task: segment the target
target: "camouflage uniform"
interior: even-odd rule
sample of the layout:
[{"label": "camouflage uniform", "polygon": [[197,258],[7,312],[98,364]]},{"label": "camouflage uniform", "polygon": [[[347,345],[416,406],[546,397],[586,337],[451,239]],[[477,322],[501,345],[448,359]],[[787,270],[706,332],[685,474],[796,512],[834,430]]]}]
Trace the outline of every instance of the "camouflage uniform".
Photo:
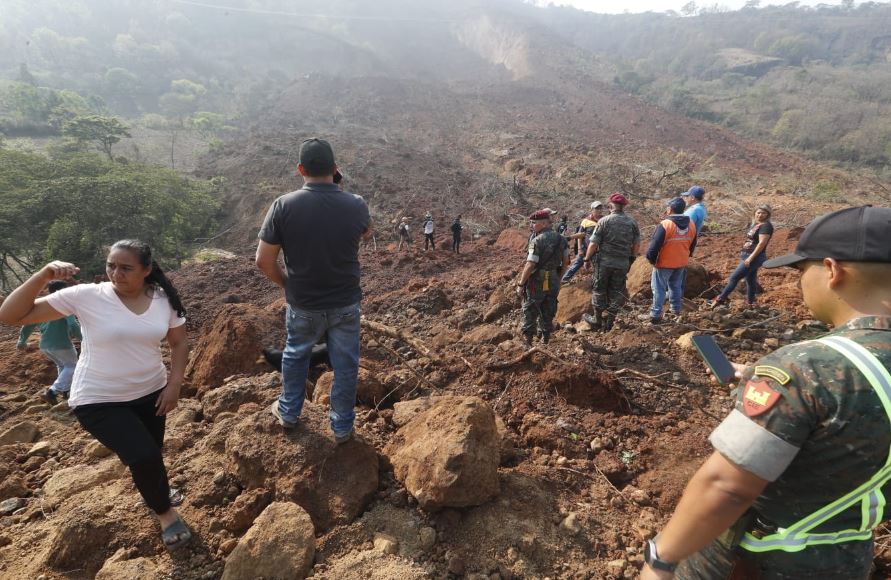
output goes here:
[{"label": "camouflage uniform", "polygon": [[549,336],[552,331],[553,319],[557,311],[557,300],[560,288],[561,271],[565,260],[568,255],[568,246],[565,238],[557,233],[549,227],[532,238],[529,243],[527,261],[535,262],[537,267],[525,285],[525,297],[522,307],[524,318],[521,332],[528,337],[535,335],[537,325],[543,336]]},{"label": "camouflage uniform", "polygon": [[[753,374],[737,394],[736,408],[709,437],[715,449],[734,463],[770,482],[751,509],[763,521],[783,529],[837,500],[875,475],[884,465],[891,447],[891,424],[879,398],[863,374],[848,359],[827,345],[812,341],[789,345],[757,361]],[[799,552],[770,551],[756,553],[740,548],[731,549],[720,538],[682,563],[677,572],[677,579],[728,579],[733,566],[749,568],[743,577],[771,579],[863,579],[869,577],[873,555],[872,540],[810,546]],[[852,320],[828,335],[848,338],[868,349],[885,367],[891,369],[891,316],[868,316]],[[859,502],[812,530],[816,533],[828,533],[861,527],[861,506]],[[891,483],[881,488],[886,498],[891,492]],[[740,525],[751,531],[754,527],[741,521]]]},{"label": "camouflage uniform", "polygon": [[591,242],[599,245],[594,269],[592,302],[597,312],[608,311],[609,316],[613,318],[618,314],[626,300],[626,279],[633,257],[633,247],[640,242],[640,230],[635,220],[623,212],[614,212],[600,219],[591,237]]}]

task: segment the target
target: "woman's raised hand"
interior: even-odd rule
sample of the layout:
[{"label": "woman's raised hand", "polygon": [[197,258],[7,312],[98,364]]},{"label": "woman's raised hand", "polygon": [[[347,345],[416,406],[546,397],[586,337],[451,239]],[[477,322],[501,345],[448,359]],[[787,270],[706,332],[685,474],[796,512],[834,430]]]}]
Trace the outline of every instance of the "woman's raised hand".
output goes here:
[{"label": "woman's raised hand", "polygon": [[53,261],[43,267],[41,273],[47,282],[55,280],[67,280],[72,278],[80,272],[80,268],[71,263],[60,261]]}]

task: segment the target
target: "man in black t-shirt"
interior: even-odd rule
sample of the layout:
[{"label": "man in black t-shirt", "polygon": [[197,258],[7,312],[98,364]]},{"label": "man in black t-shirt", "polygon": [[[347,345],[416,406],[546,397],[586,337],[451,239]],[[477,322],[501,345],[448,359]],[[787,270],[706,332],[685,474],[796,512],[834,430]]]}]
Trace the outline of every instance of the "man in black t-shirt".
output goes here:
[{"label": "man in black t-shirt", "polygon": [[[302,409],[312,347],[325,335],[335,376],[330,399],[331,426],[338,444],[347,442],[352,436],[359,360],[361,287],[358,254],[360,239],[371,232],[369,209],[362,197],[344,191],[333,181],[337,169],[331,145],[320,139],[309,139],[301,145],[298,169],[305,181],[304,187],[275,199],[260,229],[256,263],[268,278],[285,290],[287,305],[286,321],[288,336],[282,359],[282,393],[270,410],[284,428],[295,428]],[[277,260],[280,253],[284,255],[284,270]]]}]

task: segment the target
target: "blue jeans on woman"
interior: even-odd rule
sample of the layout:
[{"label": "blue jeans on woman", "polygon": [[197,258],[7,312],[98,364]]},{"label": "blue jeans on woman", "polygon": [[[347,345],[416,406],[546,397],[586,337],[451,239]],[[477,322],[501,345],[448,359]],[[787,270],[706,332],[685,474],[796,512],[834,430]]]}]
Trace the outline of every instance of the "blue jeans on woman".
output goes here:
[{"label": "blue jeans on woman", "polygon": [[288,334],[282,357],[282,376],[283,388],[278,407],[283,419],[290,422],[296,422],[301,413],[305,397],[305,385],[308,375],[312,349],[322,337],[327,335],[327,347],[334,374],[334,378],[330,398],[330,419],[333,432],[339,437],[349,434],[354,426],[360,344],[360,307],[358,303],[345,307],[322,311],[310,311],[288,306],[286,314],[286,323]]},{"label": "blue jeans on woman", "polygon": [[745,261],[751,254],[744,251],[741,255],[742,260],[730,277],[729,281],[716,300],[719,302],[724,302],[733,291],[741,280],[746,279],[747,304],[754,304],[756,296],[756,289],[758,288],[757,277],[757,272],[766,260],[765,252],[762,251],[758,256],[754,258],[749,266],[746,266]]},{"label": "blue jeans on woman", "polygon": [[75,348],[72,347],[67,349],[41,350],[57,367],[58,374],[57,378],[50,388],[55,394],[67,394],[70,390],[73,376],[78,360],[78,354]]},{"label": "blue jeans on woman", "polygon": [[651,286],[653,294],[653,300],[650,317],[657,320],[662,318],[662,312],[667,293],[669,299],[671,311],[677,315],[681,312],[683,304],[683,285],[685,277],[686,268],[658,268],[654,267],[651,278]]}]

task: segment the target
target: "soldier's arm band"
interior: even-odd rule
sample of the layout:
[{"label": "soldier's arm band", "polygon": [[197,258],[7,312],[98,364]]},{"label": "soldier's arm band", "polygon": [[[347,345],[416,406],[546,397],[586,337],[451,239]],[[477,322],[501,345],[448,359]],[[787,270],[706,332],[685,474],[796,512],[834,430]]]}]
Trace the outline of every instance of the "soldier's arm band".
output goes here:
[{"label": "soldier's arm band", "polygon": [[740,411],[735,408],[728,416],[710,435],[709,440],[715,449],[727,459],[739,467],[767,481],[775,481],[786,469],[798,453],[800,448],[790,444],[752,420]]}]

